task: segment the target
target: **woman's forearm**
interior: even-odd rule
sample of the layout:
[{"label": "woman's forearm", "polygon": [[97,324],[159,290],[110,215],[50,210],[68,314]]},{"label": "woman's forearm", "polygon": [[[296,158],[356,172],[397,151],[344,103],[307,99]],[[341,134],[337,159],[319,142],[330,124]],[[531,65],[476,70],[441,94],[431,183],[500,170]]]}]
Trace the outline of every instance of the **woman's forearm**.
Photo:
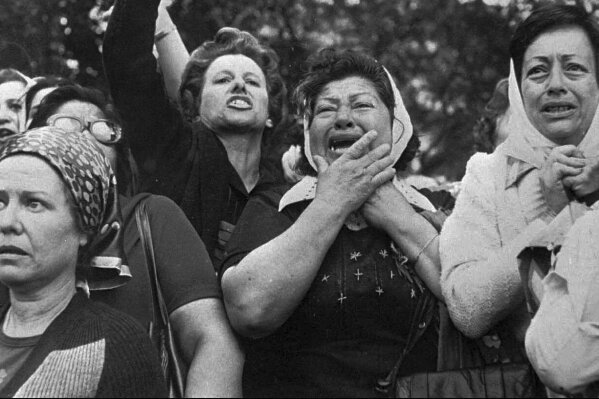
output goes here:
[{"label": "woman's forearm", "polygon": [[176,27],[171,19],[167,9],[161,6],[159,9],[155,37],[155,44],[158,55],[158,61],[164,82],[166,91],[171,101],[177,102],[182,75],[189,58],[189,53],[186,48]]},{"label": "woman's forearm", "polygon": [[315,277],[325,256],[338,234],[347,215],[328,204],[315,199],[289,229],[279,236],[248,254],[238,265],[227,270],[223,276],[222,284],[228,316],[234,328],[241,334],[252,337],[260,337],[270,334],[284,323],[305,296]]},{"label": "woman's forearm", "polygon": [[439,242],[437,230],[422,216],[415,212],[408,217],[401,215],[394,214],[394,217],[389,219],[389,226],[386,230],[396,244],[401,250],[410,260],[415,261],[415,271],[424,282],[432,293],[438,298],[442,300],[440,281],[441,269],[438,245]]}]

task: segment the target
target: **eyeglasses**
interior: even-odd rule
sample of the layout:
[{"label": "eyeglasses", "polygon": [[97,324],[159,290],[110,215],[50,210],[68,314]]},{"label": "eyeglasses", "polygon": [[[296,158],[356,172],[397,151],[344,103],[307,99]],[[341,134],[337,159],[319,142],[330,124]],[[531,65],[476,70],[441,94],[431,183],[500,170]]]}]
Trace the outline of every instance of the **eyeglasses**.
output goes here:
[{"label": "eyeglasses", "polygon": [[78,118],[70,115],[56,114],[47,119],[47,124],[64,130],[68,132],[73,132],[80,133],[87,129],[99,142],[106,144],[114,144],[120,141],[122,134],[120,126],[106,119],[98,119],[90,122],[86,121],[85,122]]}]

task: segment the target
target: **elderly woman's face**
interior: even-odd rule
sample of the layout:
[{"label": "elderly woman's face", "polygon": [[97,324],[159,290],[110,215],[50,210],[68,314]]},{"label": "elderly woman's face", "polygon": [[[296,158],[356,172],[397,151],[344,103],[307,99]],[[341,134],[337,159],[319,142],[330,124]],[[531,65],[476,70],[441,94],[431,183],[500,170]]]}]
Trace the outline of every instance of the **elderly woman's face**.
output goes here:
[{"label": "elderly woman's face", "polygon": [[535,128],[547,138],[560,145],[579,144],[589,128],[594,116],[599,100],[599,90],[596,77],[596,65],[592,45],[584,30],[576,26],[567,26],[543,33],[529,46],[524,55],[521,87],[524,106],[528,117]]},{"label": "elderly woman's face", "polygon": [[24,101],[25,86],[22,82],[16,81],[10,81],[0,85],[0,142],[5,140],[9,137],[22,131],[25,129],[25,112]]},{"label": "elderly woman's face", "polygon": [[200,106],[200,120],[215,132],[230,132],[231,130],[242,133],[249,132],[262,132],[266,125],[268,117],[268,95],[265,76],[260,67],[251,59],[243,55],[237,54],[221,56],[212,62],[205,74]]},{"label": "elderly woman's face", "polygon": [[34,289],[48,286],[54,282],[67,282],[74,279],[76,263],[79,247],[87,243],[87,237],[78,227],[67,197],[65,186],[58,174],[45,162],[39,158],[28,155],[17,155],[5,159],[0,164],[0,281],[8,286]]},{"label": "elderly woman's face", "polygon": [[311,150],[313,154],[322,156],[330,163],[337,159],[354,143],[367,132],[375,129],[378,133],[377,139],[371,144],[372,149],[384,143],[391,144],[392,140],[392,127],[390,113],[370,80],[356,76],[328,83],[317,96],[314,105],[314,115],[309,129]]}]

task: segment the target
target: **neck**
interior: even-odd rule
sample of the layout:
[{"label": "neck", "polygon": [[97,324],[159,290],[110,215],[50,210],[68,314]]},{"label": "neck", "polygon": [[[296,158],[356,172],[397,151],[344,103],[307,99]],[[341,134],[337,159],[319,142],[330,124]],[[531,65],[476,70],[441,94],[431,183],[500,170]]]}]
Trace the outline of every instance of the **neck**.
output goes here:
[{"label": "neck", "polygon": [[259,171],[261,155],[261,150],[262,132],[258,133],[248,133],[244,134],[234,133],[226,133],[218,132],[217,136],[224,146],[227,152],[228,158],[230,162],[242,180],[247,191],[250,193],[257,183],[259,178]]},{"label": "neck", "polygon": [[21,338],[42,335],[48,327],[64,310],[68,305],[76,292],[74,277],[67,281],[63,281],[33,292],[26,293],[10,289],[11,307],[6,315],[3,330],[6,335],[17,338]]}]

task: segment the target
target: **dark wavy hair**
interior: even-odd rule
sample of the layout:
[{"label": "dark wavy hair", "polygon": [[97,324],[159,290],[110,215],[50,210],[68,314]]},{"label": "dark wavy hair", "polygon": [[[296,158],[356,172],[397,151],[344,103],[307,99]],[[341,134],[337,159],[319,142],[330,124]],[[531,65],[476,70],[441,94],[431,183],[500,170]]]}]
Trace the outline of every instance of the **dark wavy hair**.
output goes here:
[{"label": "dark wavy hair", "polygon": [[583,29],[587,35],[592,45],[598,78],[599,81],[599,28],[593,17],[582,8],[577,6],[548,4],[540,7],[533,11],[528,18],[519,24],[512,38],[510,45],[510,55],[514,62],[514,66],[518,84],[521,85],[523,60],[525,52],[535,39],[547,31],[566,26],[577,26]]},{"label": "dark wavy hair", "polygon": [[[356,76],[368,79],[374,86],[378,94],[389,111],[391,117],[390,124],[393,120],[395,101],[392,86],[382,65],[375,59],[363,53],[351,50],[340,50],[332,47],[328,47],[321,50],[307,59],[307,71],[295,90],[293,96],[293,102],[299,116],[307,115],[311,125],[313,119],[314,105],[317,97],[329,82],[345,79],[349,77]],[[410,140],[406,149],[394,167],[398,170],[405,170],[417,154],[421,142],[415,134]],[[315,175],[316,171],[310,166],[304,152],[303,157],[298,167],[303,174]]]},{"label": "dark wavy hair", "polygon": [[40,78],[34,78],[36,83],[28,89],[26,95],[25,100],[26,114],[28,118],[31,117],[31,108],[32,102],[35,96],[41,91],[48,88],[65,86],[74,84],[67,79],[61,77],[51,76],[45,76]]},{"label": "dark wavy hair", "polygon": [[[205,73],[214,60],[225,55],[243,55],[253,60],[261,69],[265,75],[269,104],[268,108],[269,116],[275,127],[286,118],[287,112],[286,101],[287,90],[279,71],[279,58],[271,48],[262,44],[250,33],[233,28],[226,27],[219,30],[212,41],[206,41],[192,53],[183,74],[180,90],[180,99],[183,112],[187,120],[191,121],[198,117],[202,91],[205,81]],[[269,135],[269,128],[265,128],[265,136]]]},{"label": "dark wavy hair", "polygon": [[[44,98],[31,122],[30,129],[47,125],[47,120],[64,104],[71,101],[78,101],[93,104],[101,110],[105,118],[116,124],[121,125],[121,120],[113,104],[109,102],[104,94],[97,89],[87,88],[74,84],[59,87]],[[115,145],[117,156],[117,167],[116,174],[119,192],[124,195],[131,195],[137,192],[138,183],[137,172],[137,168],[124,134],[121,141]]]}]

